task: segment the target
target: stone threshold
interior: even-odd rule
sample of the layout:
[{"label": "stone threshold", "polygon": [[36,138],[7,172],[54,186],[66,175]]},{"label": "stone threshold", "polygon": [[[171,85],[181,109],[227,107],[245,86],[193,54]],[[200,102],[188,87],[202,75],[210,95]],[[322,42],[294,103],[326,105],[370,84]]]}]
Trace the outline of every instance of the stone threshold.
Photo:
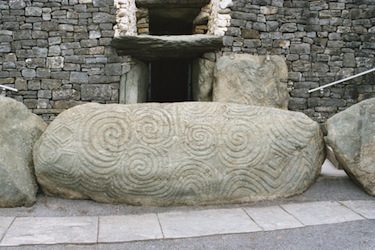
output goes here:
[{"label": "stone threshold", "polygon": [[225,234],[247,233],[300,228],[310,226],[339,223],[362,220],[375,220],[375,201],[369,200],[351,200],[335,202],[331,201],[288,204],[266,207],[248,207],[228,209],[218,209],[196,210],[181,212],[152,213],[137,215],[109,216],[75,217],[0,217],[0,246],[48,245],[53,244],[83,244],[114,243],[150,240],[198,237]]},{"label": "stone threshold", "polygon": [[129,55],[144,61],[151,61],[166,58],[192,58],[197,57],[204,53],[216,51],[223,47],[223,37],[210,35],[181,35],[165,36],[143,35],[137,36],[121,36],[113,39],[111,43],[112,47],[116,48],[119,55]]}]

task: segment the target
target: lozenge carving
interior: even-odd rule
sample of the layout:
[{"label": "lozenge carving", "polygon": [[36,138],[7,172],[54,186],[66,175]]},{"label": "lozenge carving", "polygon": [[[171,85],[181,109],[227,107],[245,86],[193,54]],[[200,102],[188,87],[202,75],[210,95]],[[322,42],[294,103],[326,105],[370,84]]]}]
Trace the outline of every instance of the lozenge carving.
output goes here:
[{"label": "lozenge carving", "polygon": [[136,205],[209,204],[244,202],[295,195],[304,192],[318,176],[324,158],[324,144],[318,124],[303,114],[271,108],[225,103],[197,103],[190,103],[114,105],[87,104],[75,107],[60,114],[50,125],[34,148],[34,157],[37,179],[45,193],[68,198],[92,199],[97,201],[111,203],[126,203]]}]

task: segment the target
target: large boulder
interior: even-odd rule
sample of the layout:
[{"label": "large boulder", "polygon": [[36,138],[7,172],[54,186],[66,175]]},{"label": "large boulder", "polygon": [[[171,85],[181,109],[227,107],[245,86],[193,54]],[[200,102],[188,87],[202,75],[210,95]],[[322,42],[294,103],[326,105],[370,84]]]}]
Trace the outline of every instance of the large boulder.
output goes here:
[{"label": "large boulder", "polygon": [[41,118],[36,115],[31,113],[24,104],[13,99],[0,96],[0,186],[0,207],[30,206],[35,203],[36,199],[37,186],[33,170],[33,163],[32,150],[35,143],[39,138],[47,126]]},{"label": "large boulder", "polygon": [[156,103],[123,105],[115,104],[108,105],[88,104],[75,107],[62,113],[51,123],[34,148],[34,157],[37,180],[46,194],[67,198],[90,199],[107,203],[126,203],[136,205],[153,205],[192,204],[196,205],[241,202],[292,196],[304,192],[318,177],[325,155],[324,141],[318,124],[303,114],[279,109],[224,103],[193,102],[161,104]]},{"label": "large boulder", "polygon": [[252,105],[267,106],[285,109],[288,109],[289,94],[287,88],[288,71],[285,59],[279,56],[257,56],[246,54],[232,54],[234,55],[224,56],[219,59],[216,64],[215,79],[213,91],[213,101],[218,102],[227,102],[247,104]]},{"label": "large boulder", "polygon": [[360,184],[361,187],[370,195],[375,196],[375,98],[363,101],[335,115],[326,121],[327,133],[326,142],[333,150],[340,165],[353,180]]}]

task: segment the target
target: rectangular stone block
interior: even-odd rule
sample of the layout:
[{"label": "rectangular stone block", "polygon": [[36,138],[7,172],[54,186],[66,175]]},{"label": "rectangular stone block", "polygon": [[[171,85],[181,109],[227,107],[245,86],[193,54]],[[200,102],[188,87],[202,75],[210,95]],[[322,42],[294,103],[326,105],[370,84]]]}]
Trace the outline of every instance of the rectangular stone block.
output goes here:
[{"label": "rectangular stone block", "polygon": [[162,239],[163,235],[159,223],[158,218],[156,214],[145,214],[141,215],[115,216],[108,216],[99,218],[99,230],[98,241],[99,243],[114,242],[125,242],[130,241],[145,240]]},{"label": "rectangular stone block", "polygon": [[375,218],[375,201],[371,200],[365,201],[346,201],[340,202],[350,209],[364,217],[368,219],[370,219],[374,220]]},{"label": "rectangular stone block", "polygon": [[347,208],[336,202],[329,201],[327,202],[315,202],[300,204],[291,204],[281,205],[286,211],[295,217],[301,222],[305,225],[317,225],[326,224],[339,223],[358,220],[363,220],[364,218],[351,210]]},{"label": "rectangular stone block", "polygon": [[242,209],[222,209],[220,210],[211,210],[183,212],[174,212],[158,214],[163,231],[166,238],[182,238],[199,236],[219,234],[240,233],[261,231],[263,230],[253,222]]},{"label": "rectangular stone block", "polygon": [[71,83],[76,83],[80,84],[84,83],[88,83],[88,78],[89,80],[88,73],[86,72],[71,72],[70,79]]},{"label": "rectangular stone block", "polygon": [[82,244],[93,244],[97,242],[98,217],[60,217],[56,218],[40,217],[22,217],[20,218],[16,218],[7,232],[0,244],[0,246],[16,246],[36,244]]},{"label": "rectangular stone block", "polygon": [[272,206],[274,207],[261,208],[263,207],[255,208],[244,208],[245,212],[261,227],[266,231],[283,229],[303,227],[304,225],[302,224],[295,218],[280,207],[278,206]]},{"label": "rectangular stone block", "polygon": [[8,229],[8,228],[11,224],[15,218],[16,217],[0,217],[0,243],[1,241],[1,240]]}]

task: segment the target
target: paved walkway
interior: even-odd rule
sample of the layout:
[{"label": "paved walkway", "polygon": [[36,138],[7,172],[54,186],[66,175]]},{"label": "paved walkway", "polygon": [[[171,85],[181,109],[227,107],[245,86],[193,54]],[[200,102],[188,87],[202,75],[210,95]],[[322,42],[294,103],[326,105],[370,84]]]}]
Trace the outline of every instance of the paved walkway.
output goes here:
[{"label": "paved walkway", "polygon": [[196,237],[213,235],[262,232],[276,230],[300,228],[310,226],[365,220],[375,220],[375,200],[350,200],[346,201],[330,201],[289,204],[265,207],[245,207],[229,209],[209,209],[197,211],[152,213],[137,215],[113,216],[69,217],[0,217],[0,247],[6,246],[61,244],[86,244],[109,243],[127,242],[160,239],[171,239]]}]

